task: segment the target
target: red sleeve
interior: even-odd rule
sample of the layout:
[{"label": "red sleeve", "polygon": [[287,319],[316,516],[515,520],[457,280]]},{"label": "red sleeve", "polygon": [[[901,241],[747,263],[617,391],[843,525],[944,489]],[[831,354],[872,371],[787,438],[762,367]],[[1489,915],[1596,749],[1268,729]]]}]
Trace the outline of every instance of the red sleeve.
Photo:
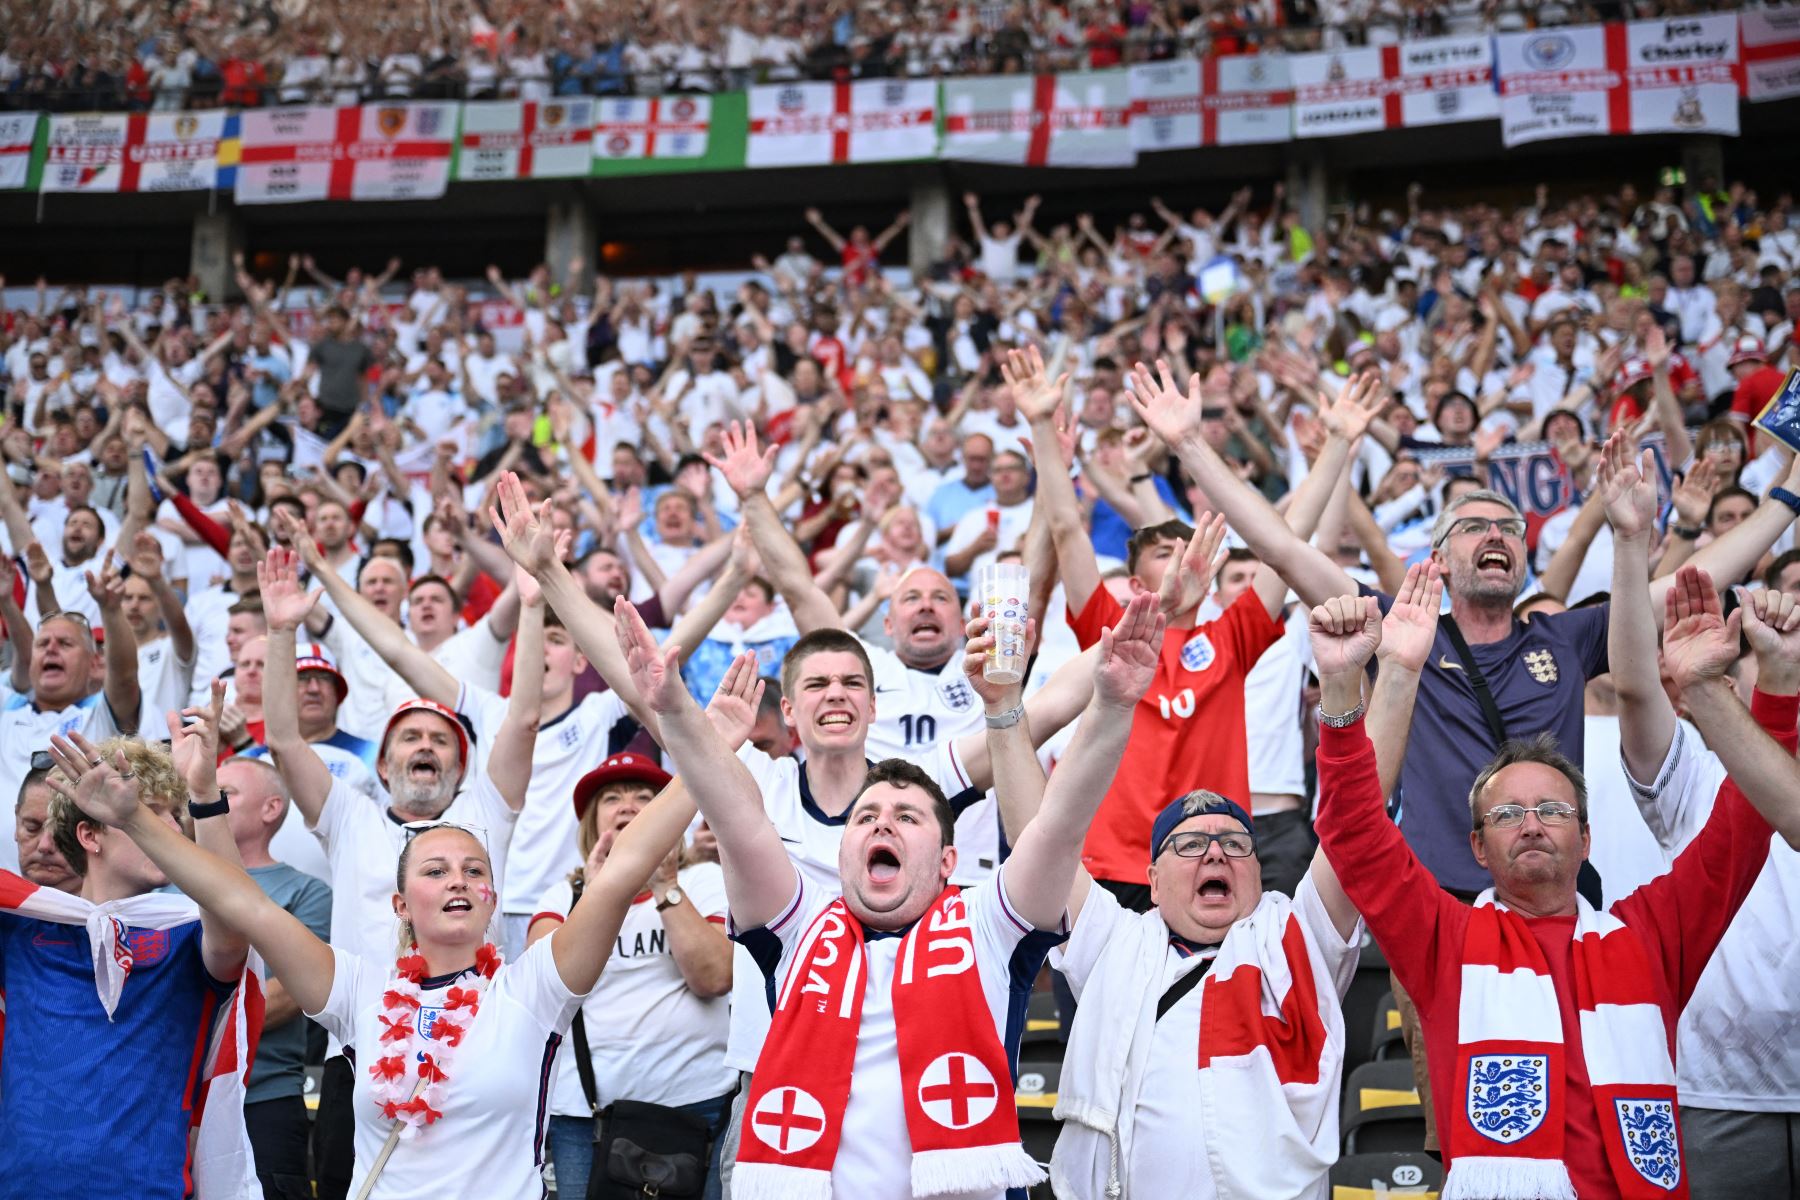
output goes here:
[{"label": "red sleeve", "polygon": [[1103,584],[1096,587],[1084,608],[1070,619],[1069,624],[1083,650],[1099,642],[1102,630],[1116,624],[1123,614],[1124,609]]},{"label": "red sleeve", "polygon": [[353,527],[360,526],[367,508],[367,501],[361,498],[352,501],[348,514],[351,519]]},{"label": "red sleeve", "polygon": [[466,624],[472,625],[479,621],[492,606],[503,589],[485,574],[478,573],[469,585],[462,612],[463,618]]},{"label": "red sleeve", "polygon": [[1247,588],[1221,617],[1208,625],[1208,633],[1220,635],[1230,647],[1243,672],[1248,673],[1265,651],[1285,634],[1285,625],[1272,617],[1254,588]]},{"label": "red sleeve", "polygon": [[202,540],[223,557],[229,557],[230,532],[203,512],[189,497],[179,492],[172,492],[169,497],[182,517]]},{"label": "red sleeve", "polygon": [[[1317,756],[1319,803],[1315,832],[1346,894],[1362,915],[1401,982],[1421,1011],[1432,1007],[1439,965],[1460,963],[1462,933],[1470,910],[1445,893],[1418,859],[1388,815],[1380,786],[1375,751],[1360,721],[1342,730],[1321,726]],[[1444,943],[1453,947],[1448,954],[1439,954]]]},{"label": "red sleeve", "polygon": [[[1717,945],[1765,865],[1771,844],[1772,829],[1728,776],[1721,787],[1707,822],[1667,872],[1612,906],[1612,914],[1644,934],[1646,941],[1660,947],[1665,978],[1680,1005],[1685,1006]],[[1792,754],[1799,743],[1800,696],[1775,696],[1755,691],[1750,708],[1759,725]]]}]

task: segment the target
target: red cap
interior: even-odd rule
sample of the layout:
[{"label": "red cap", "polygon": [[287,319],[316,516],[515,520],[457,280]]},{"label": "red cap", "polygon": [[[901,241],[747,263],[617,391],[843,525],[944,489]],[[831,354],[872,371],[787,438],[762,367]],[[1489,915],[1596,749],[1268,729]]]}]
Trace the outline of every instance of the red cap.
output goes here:
[{"label": "red cap", "polygon": [[435,701],[425,698],[414,698],[404,702],[395,709],[384,728],[378,753],[378,761],[384,759],[388,740],[397,722],[408,713],[419,711],[428,712],[447,721],[456,735],[460,753],[457,781],[458,789],[469,766],[470,740],[468,731],[461,718],[451,709]]},{"label": "red cap", "polygon": [[297,648],[296,675],[310,671],[322,671],[332,675],[340,703],[346,698],[348,689],[347,680],[338,668],[328,649],[320,643],[300,643]]},{"label": "red cap", "polygon": [[1763,342],[1754,335],[1743,335],[1736,339],[1727,363],[1728,368],[1740,363],[1753,361],[1767,363],[1768,357]]},{"label": "red cap", "polygon": [[617,782],[639,782],[647,784],[660,791],[670,783],[673,777],[652,759],[630,752],[623,752],[609,757],[601,764],[584,775],[574,787],[572,795],[574,810],[578,820],[583,817],[591,801],[606,785]]},{"label": "red cap", "polygon": [[1646,358],[1634,357],[1626,361],[1620,369],[1615,386],[1616,391],[1623,391],[1640,382],[1654,378],[1654,371]]}]

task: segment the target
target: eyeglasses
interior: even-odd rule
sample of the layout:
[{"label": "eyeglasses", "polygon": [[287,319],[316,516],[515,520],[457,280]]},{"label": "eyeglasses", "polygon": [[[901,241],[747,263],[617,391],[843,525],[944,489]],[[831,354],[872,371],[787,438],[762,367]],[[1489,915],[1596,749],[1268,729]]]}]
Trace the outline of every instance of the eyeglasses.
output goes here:
[{"label": "eyeglasses", "polygon": [[1471,517],[1455,520],[1439,540],[1439,544],[1450,537],[1468,535],[1485,536],[1490,528],[1497,528],[1503,536],[1523,541],[1526,533],[1525,519],[1516,517],[1501,518]]},{"label": "eyeglasses", "polygon": [[1235,858],[1250,857],[1255,851],[1255,838],[1250,834],[1238,832],[1214,834],[1201,831],[1191,831],[1171,836],[1164,844],[1164,850],[1184,858],[1199,858],[1205,855],[1212,844],[1216,842],[1225,856]]},{"label": "eyeglasses", "polygon": [[1477,829],[1484,825],[1499,829],[1509,829],[1521,826],[1527,813],[1535,814],[1541,823],[1547,826],[1564,824],[1578,815],[1578,808],[1565,802],[1546,801],[1532,808],[1514,804],[1498,804],[1477,822]]}]

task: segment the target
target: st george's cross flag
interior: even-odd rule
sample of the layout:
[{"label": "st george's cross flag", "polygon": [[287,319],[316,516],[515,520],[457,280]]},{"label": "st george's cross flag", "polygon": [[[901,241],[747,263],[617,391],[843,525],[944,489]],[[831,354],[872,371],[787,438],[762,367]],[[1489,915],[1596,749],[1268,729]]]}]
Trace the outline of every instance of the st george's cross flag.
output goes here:
[{"label": "st george's cross flag", "polygon": [[1130,77],[1126,70],[976,77],[944,82],[945,134],[941,158],[1015,165],[1062,167],[1115,167],[1132,165],[1137,157],[1130,130],[1132,107]]},{"label": "st george's cross flag", "polygon": [[1259,144],[1286,141],[1292,136],[1290,111],[1293,97],[1286,56],[1237,55],[1140,64],[1130,68],[1132,105],[1131,134],[1135,148],[1141,152],[1219,145]]},{"label": "st george's cross flag", "polygon": [[541,101],[470,102],[463,105],[455,174],[457,180],[507,180],[576,177],[588,174],[594,100],[582,97]]},{"label": "st george's cross flag", "polygon": [[608,98],[598,101],[592,139],[592,155],[595,160],[700,158],[706,155],[709,146],[713,97],[686,95],[642,98]]},{"label": "st george's cross flag", "polygon": [[1745,98],[1752,102],[1775,100],[1800,95],[1800,6],[1774,8],[1746,9],[1739,13],[1740,55],[1743,66]]},{"label": "st george's cross flag", "polygon": [[746,167],[780,167],[929,159],[937,152],[937,83],[930,80],[880,79],[843,83],[801,82],[755,87],[749,91]]},{"label": "st george's cross flag", "polygon": [[112,192],[123,193],[211,189],[217,185],[219,143],[238,116],[219,110],[188,112],[115,114],[92,113],[51,116],[41,186],[45,192]]},{"label": "st george's cross flag", "polygon": [[310,107],[252,110],[242,113],[242,141],[235,193],[237,203],[249,204],[336,200],[432,199],[445,194],[457,129],[457,104],[432,102],[380,104],[344,108]]}]

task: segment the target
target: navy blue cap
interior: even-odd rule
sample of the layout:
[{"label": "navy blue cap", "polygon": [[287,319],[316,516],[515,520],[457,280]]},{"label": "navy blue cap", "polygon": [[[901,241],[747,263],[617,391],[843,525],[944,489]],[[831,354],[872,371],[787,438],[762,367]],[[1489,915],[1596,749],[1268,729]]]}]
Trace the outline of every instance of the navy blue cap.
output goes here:
[{"label": "navy blue cap", "polygon": [[1235,802],[1221,796],[1215,797],[1200,811],[1189,814],[1184,812],[1190,793],[1171,801],[1157,816],[1153,825],[1151,841],[1152,862],[1159,856],[1164,844],[1177,827],[1192,816],[1216,814],[1234,817],[1254,838],[1254,825],[1250,814]]}]

